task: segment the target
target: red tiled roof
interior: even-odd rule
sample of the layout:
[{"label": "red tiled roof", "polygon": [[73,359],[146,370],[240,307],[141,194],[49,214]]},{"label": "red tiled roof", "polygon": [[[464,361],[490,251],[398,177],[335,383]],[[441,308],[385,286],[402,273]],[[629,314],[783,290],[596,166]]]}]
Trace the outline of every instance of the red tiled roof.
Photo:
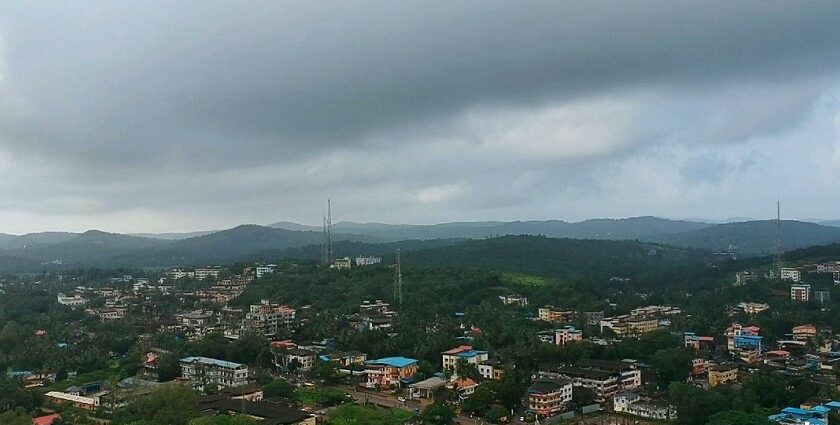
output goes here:
[{"label": "red tiled roof", "polygon": [[472,350],[473,347],[470,345],[461,345],[461,346],[451,349],[442,353],[442,354],[447,355],[452,355],[467,351]]},{"label": "red tiled roof", "polygon": [[54,421],[61,419],[61,415],[57,413],[52,414],[33,418],[32,421],[33,425],[52,425]]}]

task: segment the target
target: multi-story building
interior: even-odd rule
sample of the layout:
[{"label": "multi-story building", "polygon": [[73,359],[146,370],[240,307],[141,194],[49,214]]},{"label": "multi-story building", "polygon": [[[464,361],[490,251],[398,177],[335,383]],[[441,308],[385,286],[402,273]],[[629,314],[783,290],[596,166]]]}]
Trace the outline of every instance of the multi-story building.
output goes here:
[{"label": "multi-story building", "polygon": [[810,301],[811,288],[810,284],[796,284],[790,286],[790,294],[791,300],[799,302],[806,302]]},{"label": "multi-story building", "polygon": [[742,310],[747,314],[757,314],[770,309],[770,305],[766,303],[744,302],[740,302],[737,307]]},{"label": "multi-story building", "polygon": [[741,272],[735,272],[735,279],[734,286],[740,286],[745,285],[751,282],[754,282],[764,277],[761,273],[752,271],[743,271]]},{"label": "multi-story building", "polygon": [[349,351],[347,352],[340,352],[322,355],[318,356],[320,361],[336,363],[335,364],[340,367],[350,367],[354,365],[363,365],[367,359],[367,355],[358,351]]},{"label": "multi-story building", "polygon": [[527,307],[528,301],[527,297],[522,296],[517,294],[511,294],[507,295],[502,295],[498,297],[504,305],[517,305],[521,307]]},{"label": "multi-story building", "polygon": [[317,355],[314,351],[298,348],[292,348],[278,353],[276,357],[276,364],[277,366],[304,372],[311,370],[316,364]]},{"label": "multi-story building", "polygon": [[642,383],[641,373],[636,364],[622,361],[611,361],[588,359],[581,359],[575,367],[564,367],[559,370],[559,376],[572,380],[575,386],[581,386],[591,390],[596,394],[596,399],[602,401],[610,397],[618,391],[630,391],[639,388]]},{"label": "multi-story building", "polygon": [[259,265],[255,267],[255,274],[256,278],[261,278],[266,275],[269,274],[274,273],[275,270],[277,266],[276,264],[270,264],[266,265]]},{"label": "multi-story building", "polygon": [[659,321],[654,318],[640,318],[622,317],[620,318],[606,318],[601,321],[601,331],[605,328],[609,328],[619,337],[627,337],[638,336],[645,333],[652,332],[659,329]]},{"label": "multi-story building", "polygon": [[218,318],[213,311],[198,310],[188,312],[175,315],[175,318],[181,323],[181,327],[185,330],[188,336],[191,340],[199,339],[217,330]]},{"label": "multi-story building", "polygon": [[708,336],[700,336],[693,332],[684,332],[684,342],[685,348],[691,348],[697,350],[706,347],[710,348],[714,347],[714,337]]},{"label": "multi-story building", "polygon": [[761,352],[762,348],[762,342],[763,338],[759,336],[760,328],[755,326],[743,326],[737,323],[734,323],[727,328],[725,335],[727,339],[727,348],[730,353],[735,353],[742,350],[756,351]]},{"label": "multi-story building", "polygon": [[180,360],[182,374],[182,378],[189,380],[191,386],[196,389],[203,391],[209,386],[214,386],[219,389],[242,386],[248,384],[249,374],[248,366],[241,364],[227,361],[204,357],[187,357]]},{"label": "multi-story building", "polygon": [[369,266],[379,264],[383,261],[380,257],[369,256],[367,257],[356,257],[355,262],[356,266]]},{"label": "multi-story building", "polygon": [[819,289],[814,291],[814,297],[817,302],[821,305],[822,305],[826,304],[830,302],[830,291],[827,289]]},{"label": "multi-story building", "polygon": [[206,280],[209,278],[217,279],[221,273],[221,269],[216,267],[208,267],[204,268],[199,268],[195,269],[194,274],[195,278],[199,280]]},{"label": "multi-story building", "polygon": [[394,387],[398,388],[408,381],[413,375],[417,373],[417,360],[403,357],[390,357],[373,360],[365,361],[365,372],[366,378],[364,385],[370,388],[389,388]]},{"label": "multi-story building", "polygon": [[543,307],[538,308],[538,320],[545,321],[551,323],[561,323],[570,321],[575,316],[576,312],[572,310],[567,310],[548,305]]},{"label": "multi-story building", "polygon": [[332,268],[339,270],[350,269],[352,266],[352,262],[350,258],[348,257],[342,257],[344,258],[335,259],[334,263],[329,267]]},{"label": "multi-story building", "polygon": [[296,310],[288,306],[273,304],[268,300],[261,300],[260,304],[252,305],[244,320],[244,328],[249,331],[257,333],[269,338],[279,335],[285,330],[292,328],[295,324]]},{"label": "multi-story building", "polygon": [[528,407],[541,417],[549,417],[563,412],[568,404],[572,401],[572,396],[573,384],[571,380],[560,380],[538,379],[527,389],[528,401]]},{"label": "multi-story building", "polygon": [[457,373],[457,365],[459,360],[465,361],[470,364],[473,364],[477,366],[481,363],[489,359],[488,351],[476,350],[470,345],[463,345],[449,350],[442,353],[442,361],[443,369]]},{"label": "multi-story building", "polygon": [[583,338],[582,330],[578,330],[573,326],[569,325],[555,330],[554,333],[555,334],[554,343],[557,345],[565,345],[573,341],[581,341]]},{"label": "multi-story building", "polygon": [[60,293],[57,296],[57,302],[62,305],[69,306],[73,308],[86,306],[88,300],[77,294],[67,295]]},{"label": "multi-story building", "polygon": [[811,324],[804,324],[806,325],[795,326],[792,330],[792,336],[794,340],[799,341],[806,341],[815,338],[817,334],[817,330],[815,326]]},{"label": "multi-story building", "polygon": [[479,374],[483,379],[499,380],[503,378],[506,369],[509,369],[515,367],[512,365],[508,365],[502,363],[496,359],[488,359],[478,365]]},{"label": "multi-story building", "polygon": [[641,307],[631,310],[630,316],[636,318],[648,318],[681,314],[681,309],[678,307],[671,306],[649,305],[651,306]]},{"label": "multi-story building", "polygon": [[184,278],[195,278],[195,271],[186,271],[182,269],[171,269],[164,274],[168,279],[172,280],[176,280]]},{"label": "multi-story building", "polygon": [[800,407],[788,407],[782,410],[780,414],[771,415],[767,418],[770,423],[775,423],[787,425],[827,425],[829,422],[829,416],[840,412],[840,402],[836,401],[832,401],[821,405],[800,405]]},{"label": "multi-story building", "polygon": [[738,378],[738,368],[736,365],[728,364],[723,364],[719,365],[715,365],[708,368],[708,382],[711,387],[722,385],[732,382],[736,382]]},{"label": "multi-story building", "polygon": [[668,405],[657,404],[646,402],[642,402],[638,393],[630,392],[623,392],[615,395],[613,400],[615,412],[622,413],[649,419],[660,420],[671,420],[676,419],[676,412],[674,408]]},{"label": "multi-story building", "polygon": [[780,269],[780,279],[783,280],[795,282],[801,282],[801,270],[797,268],[784,267]]}]

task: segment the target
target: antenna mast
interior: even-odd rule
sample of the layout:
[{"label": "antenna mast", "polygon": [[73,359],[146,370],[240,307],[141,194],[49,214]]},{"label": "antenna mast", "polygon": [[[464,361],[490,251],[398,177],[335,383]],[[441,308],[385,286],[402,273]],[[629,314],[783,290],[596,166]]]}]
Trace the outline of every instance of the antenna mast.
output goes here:
[{"label": "antenna mast", "polygon": [[396,254],[396,266],[395,270],[394,293],[394,298],[397,303],[401,306],[403,301],[402,284],[401,267],[400,255],[400,251],[401,250],[397,249]]},{"label": "antenna mast", "polygon": [[776,225],[775,229],[776,231],[776,245],[774,263],[775,263],[775,267],[780,273],[780,269],[782,265],[782,256],[783,252],[782,243],[782,234],[780,214],[780,202],[777,198],[777,212]]},{"label": "antenna mast", "polygon": [[327,215],[324,216],[323,221],[323,235],[322,260],[323,264],[328,265],[332,264],[334,262],[332,240],[332,229],[331,206],[331,201],[328,199],[328,208]]}]

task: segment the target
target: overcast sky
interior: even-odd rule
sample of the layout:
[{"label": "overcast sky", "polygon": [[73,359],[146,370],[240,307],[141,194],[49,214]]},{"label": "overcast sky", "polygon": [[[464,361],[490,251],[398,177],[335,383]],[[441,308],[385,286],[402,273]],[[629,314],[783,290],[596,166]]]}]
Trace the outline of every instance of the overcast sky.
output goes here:
[{"label": "overcast sky", "polygon": [[778,197],[788,218],[840,218],[840,2],[697,1],[579,2],[410,1],[396,2],[66,1],[38,2],[7,0],[0,3],[0,232],[17,233],[48,230],[181,231],[225,228],[244,223],[265,224],[282,220],[317,224],[330,197],[338,220],[421,223],[463,220],[565,219],[646,215],[713,218],[773,216]]}]

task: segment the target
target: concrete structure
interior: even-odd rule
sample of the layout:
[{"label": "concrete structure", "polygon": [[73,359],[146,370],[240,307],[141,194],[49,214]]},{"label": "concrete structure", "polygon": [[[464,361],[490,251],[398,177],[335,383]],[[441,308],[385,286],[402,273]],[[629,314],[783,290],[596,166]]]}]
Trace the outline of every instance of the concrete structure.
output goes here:
[{"label": "concrete structure", "polygon": [[205,388],[212,385],[219,389],[242,386],[248,383],[249,375],[249,371],[247,366],[237,363],[204,357],[187,357],[180,360],[182,375],[183,378],[189,380],[192,387],[201,391],[205,391]]},{"label": "concrete structure", "polygon": [[273,304],[268,300],[261,300],[260,304],[251,305],[243,323],[246,330],[257,333],[269,338],[279,335],[284,331],[292,328],[295,323],[296,310],[288,306]]},{"label": "concrete structure", "polygon": [[796,282],[801,282],[801,271],[797,268],[784,267],[780,269],[780,276],[781,280]]},{"label": "concrete structure", "polygon": [[82,307],[86,305],[87,301],[86,299],[77,294],[67,295],[60,293],[57,296],[57,302],[61,305],[70,306],[71,308]]},{"label": "concrete structure", "polygon": [[621,317],[609,318],[602,319],[600,323],[602,333],[605,328],[609,328],[619,337],[633,337],[659,329],[659,321],[654,318],[633,318],[626,316]]},{"label": "concrete structure", "polygon": [[735,279],[734,286],[740,286],[745,285],[751,282],[753,282],[763,278],[762,274],[758,272],[748,271],[744,271],[740,272],[735,272]]},{"label": "concrete structure", "polygon": [[365,371],[366,379],[363,384],[369,388],[389,388],[394,387],[398,388],[408,384],[411,377],[417,373],[417,360],[403,357],[388,357],[365,362]]},{"label": "concrete structure", "polygon": [[757,314],[770,309],[770,305],[766,303],[744,302],[740,302],[737,307],[742,310],[747,314]]},{"label": "concrete structure", "polygon": [[369,266],[379,264],[383,261],[380,257],[369,256],[367,257],[355,257],[355,266]]},{"label": "concrete structure", "polygon": [[573,381],[574,386],[581,386],[591,390],[595,393],[597,401],[603,401],[619,391],[632,391],[642,386],[642,378],[641,373],[636,364],[624,361],[610,361],[590,359],[581,359],[575,367],[563,367],[558,371],[559,375]]},{"label": "concrete structure", "polygon": [[572,401],[573,384],[571,380],[559,380],[539,379],[530,385],[527,391],[529,409],[534,411],[539,417],[549,417],[563,412],[568,404]]},{"label": "concrete structure", "polygon": [[504,305],[516,305],[522,307],[527,307],[528,301],[527,297],[522,296],[517,294],[511,294],[499,296],[499,298]]},{"label": "concrete structure", "polygon": [[267,265],[259,265],[255,267],[255,274],[256,278],[261,278],[266,275],[274,273],[275,270],[277,266],[276,264],[269,264]]},{"label": "concrete structure", "polygon": [[311,370],[316,363],[317,355],[314,351],[298,348],[294,348],[283,351],[276,355],[277,360],[276,365],[279,367],[283,367],[288,369],[295,368],[296,371],[301,371],[305,372]]},{"label": "concrete structure", "polygon": [[796,284],[790,286],[790,294],[791,300],[799,302],[806,302],[810,301],[811,290],[811,286],[808,284]]},{"label": "concrete structure", "polygon": [[194,274],[195,278],[199,280],[206,280],[210,278],[214,278],[214,279],[218,278],[221,272],[221,268],[211,267],[205,268],[199,268],[195,269]]},{"label": "concrete structure", "polygon": [[815,301],[821,305],[822,305],[826,304],[830,302],[830,290],[826,289],[819,289],[814,291],[814,297]]},{"label": "concrete structure", "polygon": [[342,257],[344,258],[335,259],[335,261],[329,267],[337,270],[341,270],[350,269],[352,266],[352,262],[350,258],[348,257]]},{"label": "concrete structure", "polygon": [[832,401],[821,405],[815,406],[810,406],[790,407],[783,409],[781,413],[769,416],[768,421],[772,423],[776,423],[788,425],[829,425],[829,416],[833,413],[840,411],[840,402],[836,401]]},{"label": "concrete structure", "polygon": [[815,338],[817,334],[817,330],[815,326],[811,324],[802,325],[793,327],[792,332],[793,339],[797,341],[806,341]]},{"label": "concrete structure", "polygon": [[573,341],[581,341],[583,338],[582,330],[579,330],[574,327],[569,325],[555,330],[555,334],[554,343],[557,345],[565,345]]},{"label": "concrete structure", "polygon": [[538,308],[538,319],[544,321],[551,323],[560,323],[567,322],[573,319],[576,313],[575,311],[562,309],[551,306],[546,306]]},{"label": "concrete structure", "polygon": [[477,366],[481,363],[489,359],[489,355],[487,351],[478,350],[474,350],[472,346],[468,345],[463,345],[449,350],[442,353],[442,366],[445,371],[451,371],[457,374],[456,366],[459,360],[462,360]]},{"label": "concrete structure", "polygon": [[753,350],[761,352],[762,348],[762,337],[758,335],[760,328],[755,326],[743,326],[737,323],[733,323],[730,327],[727,328],[725,335],[727,339],[727,348],[730,353],[736,353],[741,350]]},{"label": "concrete structure", "polygon": [[91,411],[96,409],[99,404],[96,398],[69,394],[67,393],[55,391],[51,391],[44,394],[44,397],[47,402],[56,405],[69,405],[79,409],[87,410]]},{"label": "concrete structure", "polygon": [[708,384],[712,387],[738,381],[738,368],[736,365],[728,364],[710,366],[708,369]]},{"label": "concrete structure", "polygon": [[641,401],[639,394],[631,392],[623,392],[615,395],[613,401],[614,411],[618,413],[623,413],[644,418],[658,420],[672,420],[676,419],[676,413],[675,409],[668,405],[657,404]]}]

